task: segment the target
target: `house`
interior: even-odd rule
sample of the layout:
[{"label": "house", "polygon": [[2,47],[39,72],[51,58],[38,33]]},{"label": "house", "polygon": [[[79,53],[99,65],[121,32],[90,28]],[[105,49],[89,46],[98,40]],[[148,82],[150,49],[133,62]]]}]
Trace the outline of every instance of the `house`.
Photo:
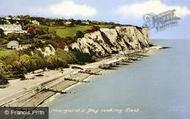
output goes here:
[{"label": "house", "polygon": [[8,20],[12,19],[11,16],[6,16],[5,19]]},{"label": "house", "polygon": [[18,21],[20,21],[20,18],[16,17],[18,16],[13,16],[12,19]]},{"label": "house", "polygon": [[26,31],[22,30],[22,26],[19,24],[2,24],[4,25],[0,25],[0,27],[4,32],[5,36],[6,35],[9,33],[26,33]]},{"label": "house", "polygon": [[11,41],[7,44],[7,48],[12,49],[18,49],[19,47],[19,42],[17,41]]},{"label": "house", "polygon": [[65,21],[65,25],[71,25],[73,23],[71,21],[67,21],[66,23]]},{"label": "house", "polygon": [[41,24],[36,20],[32,20],[32,22],[31,20],[32,24],[39,25]]}]

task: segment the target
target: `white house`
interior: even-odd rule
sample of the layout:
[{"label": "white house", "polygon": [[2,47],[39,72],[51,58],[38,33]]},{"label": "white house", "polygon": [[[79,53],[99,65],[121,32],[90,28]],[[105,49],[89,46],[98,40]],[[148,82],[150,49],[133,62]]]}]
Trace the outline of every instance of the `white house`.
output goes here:
[{"label": "white house", "polygon": [[6,16],[5,19],[10,20],[12,18],[10,16]]},{"label": "white house", "polygon": [[73,23],[71,21],[67,21],[66,23],[65,21],[65,25],[71,25]]},{"label": "white house", "polygon": [[12,19],[15,20],[19,21],[21,19],[15,16],[13,16]]},{"label": "white house", "polygon": [[5,35],[7,35],[9,33],[26,33],[26,31],[22,30],[22,26],[17,24],[2,24],[4,25],[0,25],[0,28],[3,29]]},{"label": "white house", "polygon": [[7,48],[12,49],[18,49],[19,47],[19,42],[17,41],[11,41],[7,44]]},{"label": "white house", "polygon": [[32,24],[39,25],[41,24],[36,20],[32,20],[32,22],[31,20]]}]

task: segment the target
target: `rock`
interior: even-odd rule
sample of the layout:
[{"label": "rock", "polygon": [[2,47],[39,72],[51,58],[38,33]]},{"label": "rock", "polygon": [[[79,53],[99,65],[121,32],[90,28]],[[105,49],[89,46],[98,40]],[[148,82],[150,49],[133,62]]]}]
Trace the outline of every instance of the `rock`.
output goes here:
[{"label": "rock", "polygon": [[99,65],[99,68],[102,69],[111,69],[112,68],[111,65],[107,64],[103,64]]}]

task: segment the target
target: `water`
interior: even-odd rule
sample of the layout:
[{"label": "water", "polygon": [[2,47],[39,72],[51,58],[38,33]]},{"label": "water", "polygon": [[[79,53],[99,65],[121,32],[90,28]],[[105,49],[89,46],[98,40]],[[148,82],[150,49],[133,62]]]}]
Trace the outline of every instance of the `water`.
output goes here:
[{"label": "water", "polygon": [[[102,75],[98,76],[92,78],[91,83],[79,85],[72,89],[71,90],[71,94],[61,95],[56,98],[53,102],[49,103],[50,111],[50,119],[189,119],[190,117],[190,73],[190,57],[189,53],[190,45],[190,40],[158,40],[157,43],[166,46],[170,46],[173,48],[158,51],[150,57],[148,57],[139,62],[125,66],[120,67],[118,70],[110,71]],[[71,112],[66,112],[67,111],[73,111]]]}]

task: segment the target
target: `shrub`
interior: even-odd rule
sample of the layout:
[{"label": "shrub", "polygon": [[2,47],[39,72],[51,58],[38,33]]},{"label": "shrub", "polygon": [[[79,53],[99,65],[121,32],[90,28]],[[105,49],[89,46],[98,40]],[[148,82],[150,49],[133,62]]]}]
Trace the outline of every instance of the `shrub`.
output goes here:
[{"label": "shrub", "polygon": [[12,65],[12,73],[19,78],[24,79],[25,79],[24,74],[25,72],[26,74],[26,70],[24,66],[23,65],[22,66],[20,62],[15,60],[16,61],[13,61],[11,65]]},{"label": "shrub", "polygon": [[28,64],[29,64],[31,59],[29,55],[25,54],[21,56],[20,55],[20,60],[21,64],[25,64],[23,65]]},{"label": "shrub", "polygon": [[59,56],[55,55],[50,55],[52,56],[48,56],[47,61],[48,65],[47,65],[49,69],[53,69],[61,67],[66,67],[67,65],[66,61],[62,60]]},{"label": "shrub", "polygon": [[75,63],[76,62],[76,58],[75,58],[74,54],[73,54],[69,52],[67,52],[62,49],[58,48],[56,51],[56,55],[63,60],[66,61],[67,64]]},{"label": "shrub", "polygon": [[77,31],[76,34],[76,38],[80,38],[84,37],[84,33],[81,31]]},{"label": "shrub", "polygon": [[100,27],[98,26],[92,26],[92,28],[85,31],[85,33],[89,33],[94,32],[100,30]]},{"label": "shrub", "polygon": [[4,75],[0,72],[0,85],[4,85],[8,83],[8,81]]},{"label": "shrub", "polygon": [[64,40],[63,41],[68,45],[72,44],[72,43],[76,42],[76,38],[72,37],[66,37],[62,39]]},{"label": "shrub", "polygon": [[4,37],[4,33],[3,29],[0,28],[0,37],[3,38]]},{"label": "shrub", "polygon": [[7,39],[12,40],[17,40],[19,38],[19,34],[17,33],[8,33],[7,35]]},{"label": "shrub", "polygon": [[64,41],[59,37],[57,36],[53,38],[53,40],[57,45],[58,47],[64,49],[65,48],[65,44]]},{"label": "shrub", "polygon": [[0,50],[0,60],[4,61],[6,64],[10,64],[14,61],[19,59],[19,55],[18,55],[17,51],[9,50]]},{"label": "shrub", "polygon": [[92,62],[93,60],[92,61],[92,56],[91,55],[87,53],[83,53],[78,50],[73,50],[72,52],[76,58],[77,59],[77,63],[82,64],[84,64],[86,62]]}]

